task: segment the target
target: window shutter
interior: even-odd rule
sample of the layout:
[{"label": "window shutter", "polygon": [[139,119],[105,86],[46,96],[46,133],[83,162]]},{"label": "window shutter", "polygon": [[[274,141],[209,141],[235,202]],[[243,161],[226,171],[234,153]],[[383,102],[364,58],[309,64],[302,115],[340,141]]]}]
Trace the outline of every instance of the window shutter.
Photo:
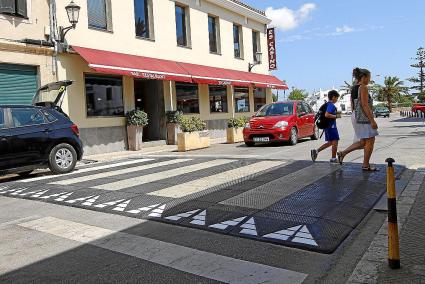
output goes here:
[{"label": "window shutter", "polygon": [[106,7],[105,0],[88,0],[88,16],[89,26],[92,27],[103,29],[107,29],[106,11]]},{"label": "window shutter", "polygon": [[5,13],[14,14],[15,12],[16,7],[15,6],[15,0],[0,0],[0,13]]},{"label": "window shutter", "polygon": [[27,1],[25,0],[17,0],[16,3],[17,3],[16,12],[19,15],[23,17],[27,18]]},{"label": "window shutter", "polygon": [[112,11],[111,0],[106,0],[106,11],[107,29],[109,31],[113,31],[112,13]]}]

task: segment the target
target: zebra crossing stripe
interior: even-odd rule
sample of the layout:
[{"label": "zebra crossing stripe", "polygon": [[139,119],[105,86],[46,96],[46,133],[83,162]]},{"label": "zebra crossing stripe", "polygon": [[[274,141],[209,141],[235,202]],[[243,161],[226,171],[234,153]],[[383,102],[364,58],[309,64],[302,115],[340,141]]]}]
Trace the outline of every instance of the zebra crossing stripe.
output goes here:
[{"label": "zebra crossing stripe", "polygon": [[131,201],[131,199],[128,200],[124,202],[119,204],[114,208],[111,210],[116,211],[123,212]]},{"label": "zebra crossing stripe", "polygon": [[197,210],[188,211],[190,212],[181,213],[176,215],[165,217],[165,219],[176,221],[180,220],[180,219],[189,217],[196,213],[200,211],[200,209],[195,209]]},{"label": "zebra crossing stripe", "polygon": [[220,173],[184,183],[148,193],[148,195],[162,196],[163,197],[179,198],[199,192],[203,191],[210,188],[224,184],[228,182],[248,176],[254,173],[257,173],[280,165],[285,164],[285,162],[279,161],[262,161],[256,163],[238,168],[232,170],[226,171],[226,174]]},{"label": "zebra crossing stripe", "polygon": [[85,176],[53,182],[50,184],[64,185],[68,185],[83,182],[115,176],[131,173],[159,167],[175,164],[191,161],[191,159],[177,159],[173,160],[165,161],[152,164],[145,165],[127,168],[114,171],[104,172],[92,175]]},{"label": "zebra crossing stripe", "polygon": [[219,229],[220,230],[224,230],[228,228],[226,227],[232,226],[236,226],[244,220],[248,216],[244,216],[242,217],[230,220],[229,220],[219,223],[208,226],[211,228]]},{"label": "zebra crossing stripe", "polygon": [[[139,163],[141,163],[154,160],[155,159],[139,159],[135,160],[125,161],[124,162],[108,164],[104,165],[86,168],[81,169],[65,174],[61,174],[60,177],[73,175],[88,172],[106,169],[115,168],[121,166],[129,165]],[[53,179],[59,177],[56,175],[44,175],[46,176],[42,176],[21,180],[17,182],[20,182],[27,183],[36,181],[49,179]]]},{"label": "zebra crossing stripe", "polygon": [[107,190],[119,190],[140,185],[160,180],[178,176],[201,170],[234,162],[236,160],[227,160],[219,159],[211,161],[192,165],[170,170],[155,173],[142,176],[114,182],[100,185],[91,188]]},{"label": "zebra crossing stripe", "polygon": [[146,212],[151,210],[161,205],[162,204],[153,204],[155,205],[151,205],[146,207],[142,207],[140,208],[127,211],[125,212],[133,214],[138,214],[142,212]]},{"label": "zebra crossing stripe", "polygon": [[249,235],[258,236],[257,230],[256,228],[255,221],[253,217],[251,217],[248,221],[241,225],[240,227],[243,228],[240,232],[240,234],[244,234]]},{"label": "zebra crossing stripe", "polygon": [[193,220],[189,223],[191,224],[203,226],[205,226],[206,222],[206,210],[203,211],[197,215],[191,218],[193,218]]}]

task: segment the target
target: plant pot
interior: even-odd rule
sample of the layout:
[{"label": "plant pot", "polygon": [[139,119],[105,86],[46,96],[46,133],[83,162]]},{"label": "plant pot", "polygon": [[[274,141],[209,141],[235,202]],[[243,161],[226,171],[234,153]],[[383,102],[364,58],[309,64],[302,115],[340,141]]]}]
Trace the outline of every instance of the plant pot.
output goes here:
[{"label": "plant pot", "polygon": [[208,131],[199,131],[197,132],[190,132],[192,133],[186,132],[179,133],[177,134],[178,146],[178,150],[179,152],[183,152],[191,150],[206,148],[210,146],[210,139]]},{"label": "plant pot", "polygon": [[177,141],[178,125],[177,123],[167,123],[167,145],[177,145]]},{"label": "plant pot", "polygon": [[236,143],[242,142],[244,141],[243,134],[243,128],[227,128],[227,143],[231,144]]},{"label": "plant pot", "polygon": [[139,126],[129,125],[127,126],[128,148],[131,151],[138,151],[142,149],[142,145],[143,141],[142,142],[143,134],[143,126]]}]

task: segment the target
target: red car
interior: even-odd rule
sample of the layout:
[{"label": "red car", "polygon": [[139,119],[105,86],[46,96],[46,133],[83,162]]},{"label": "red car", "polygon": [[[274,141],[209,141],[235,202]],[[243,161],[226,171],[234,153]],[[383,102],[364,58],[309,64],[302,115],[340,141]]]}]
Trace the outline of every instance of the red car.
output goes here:
[{"label": "red car", "polygon": [[300,138],[310,137],[311,139],[316,140],[319,138],[319,130],[315,125],[315,115],[312,109],[307,103],[300,101],[287,101],[285,102],[276,102],[263,106],[250,120],[245,126],[243,131],[244,141],[247,146],[254,146],[256,142],[276,142],[289,141],[290,145],[295,145]]},{"label": "red car", "polygon": [[412,108],[412,112],[416,112],[415,113],[419,111],[423,111],[421,112],[425,113],[425,104],[416,103],[414,104],[413,104]]}]

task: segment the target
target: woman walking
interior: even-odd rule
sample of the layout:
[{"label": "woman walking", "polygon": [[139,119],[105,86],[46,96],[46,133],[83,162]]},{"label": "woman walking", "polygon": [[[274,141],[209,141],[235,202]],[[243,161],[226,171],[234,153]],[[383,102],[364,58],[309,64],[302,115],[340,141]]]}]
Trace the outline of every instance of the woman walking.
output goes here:
[{"label": "woman walking", "polygon": [[375,138],[378,134],[378,126],[374,118],[372,109],[373,105],[373,101],[368,91],[367,87],[370,81],[371,75],[370,71],[366,69],[356,68],[353,71],[353,76],[355,79],[355,83],[352,88],[351,93],[351,106],[353,111],[351,118],[354,131],[354,140],[353,144],[343,151],[338,152],[338,159],[341,164],[346,155],[355,150],[364,149],[364,157],[362,169],[364,171],[377,171],[378,169],[370,165],[370,159],[374,148]]}]

